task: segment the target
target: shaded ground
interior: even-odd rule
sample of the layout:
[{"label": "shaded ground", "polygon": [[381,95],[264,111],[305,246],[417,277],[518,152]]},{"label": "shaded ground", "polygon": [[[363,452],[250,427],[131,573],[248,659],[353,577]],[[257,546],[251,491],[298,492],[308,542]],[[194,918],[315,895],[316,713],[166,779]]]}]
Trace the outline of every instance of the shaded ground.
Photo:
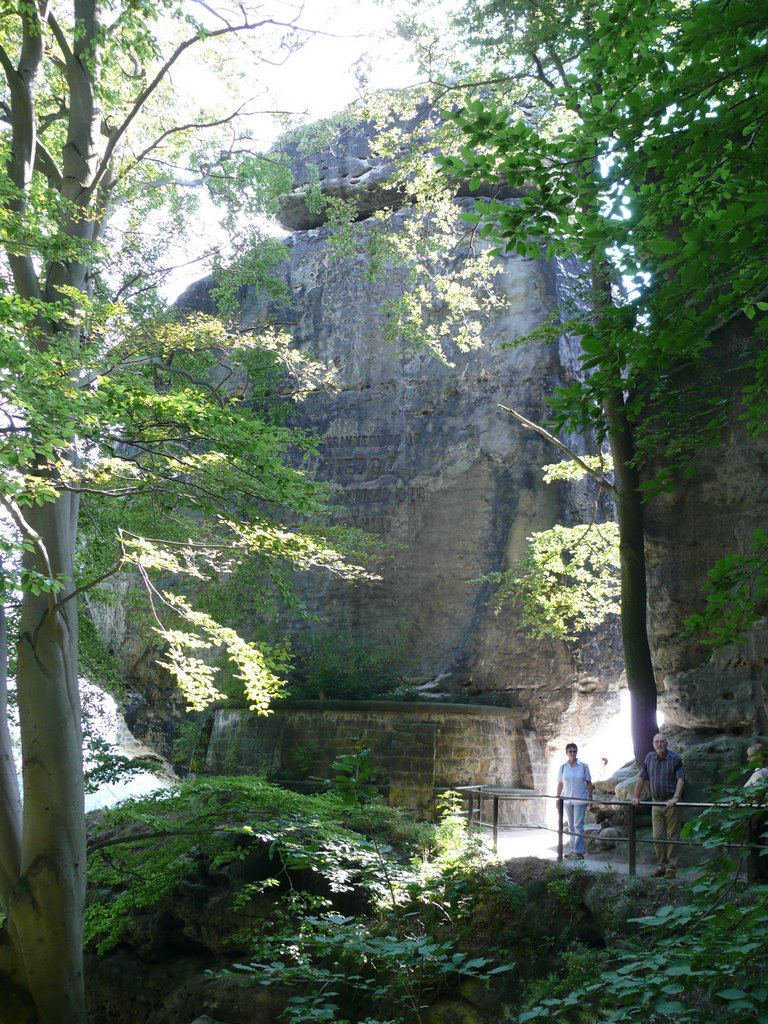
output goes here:
[{"label": "shaded ground", "polygon": [[[503,860],[533,857],[553,861],[557,861],[557,832],[543,827],[526,827],[522,828],[500,828],[498,836],[498,853]],[[575,867],[581,865],[590,871],[628,874],[626,842],[612,850],[587,853],[584,862],[563,861],[566,866]],[[652,843],[638,842],[636,872],[637,877],[651,877],[656,865]],[[678,873],[683,878],[696,876],[700,871],[696,865],[687,866],[687,861],[693,858],[691,851],[685,851],[686,855]],[[490,843],[490,829],[488,829],[488,840]],[[568,848],[566,836],[565,853]]]}]

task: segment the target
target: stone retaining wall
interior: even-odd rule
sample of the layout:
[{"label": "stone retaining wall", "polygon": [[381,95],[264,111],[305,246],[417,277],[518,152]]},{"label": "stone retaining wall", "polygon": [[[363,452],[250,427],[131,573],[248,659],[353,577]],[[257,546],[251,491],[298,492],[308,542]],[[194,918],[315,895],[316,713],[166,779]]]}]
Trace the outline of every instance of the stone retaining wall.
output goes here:
[{"label": "stone retaining wall", "polygon": [[[533,774],[523,724],[527,716],[524,711],[493,707],[443,704],[309,701],[276,708],[266,718],[244,710],[224,709],[217,711],[206,762],[212,772],[228,774],[259,773],[277,780],[327,779],[334,758],[353,751],[357,740],[371,750],[371,763],[390,803],[430,817],[434,812],[434,791],[464,785],[484,785],[523,789],[533,789]],[[515,805],[505,805],[505,818],[514,818]]]}]

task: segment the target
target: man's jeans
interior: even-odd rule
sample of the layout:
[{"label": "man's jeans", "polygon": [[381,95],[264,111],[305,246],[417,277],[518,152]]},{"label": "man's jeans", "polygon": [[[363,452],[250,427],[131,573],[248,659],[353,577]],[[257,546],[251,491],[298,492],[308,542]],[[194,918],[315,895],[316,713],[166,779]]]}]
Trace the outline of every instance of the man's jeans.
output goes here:
[{"label": "man's jeans", "polygon": [[[678,860],[679,847],[675,845],[680,837],[682,822],[682,813],[676,804],[671,808],[653,805],[652,810],[652,826],[657,862],[660,867],[676,869]],[[668,843],[661,842],[666,839]]]}]

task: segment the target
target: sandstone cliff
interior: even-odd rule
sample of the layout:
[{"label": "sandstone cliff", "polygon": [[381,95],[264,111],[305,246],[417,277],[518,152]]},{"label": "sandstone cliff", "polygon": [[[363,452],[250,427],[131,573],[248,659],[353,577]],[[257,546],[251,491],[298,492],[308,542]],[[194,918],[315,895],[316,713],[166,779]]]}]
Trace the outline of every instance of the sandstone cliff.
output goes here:
[{"label": "sandstone cliff", "polygon": [[[537,327],[569,289],[572,268],[557,262],[504,256],[496,287],[504,304],[485,326],[482,346],[470,354],[454,353],[453,365],[444,365],[425,353],[401,353],[383,340],[386,301],[406,286],[403,272],[394,267],[369,280],[365,219],[380,209],[388,211],[390,229],[398,231],[407,216],[388,182],[389,168],[371,155],[369,125],[343,131],[331,147],[294,155],[296,187],[284,204],[286,260],[282,273],[290,300],[277,306],[256,289],[247,289],[239,317],[244,328],[258,328],[269,320],[290,331],[296,346],[334,369],[336,387],[311,394],[293,412],[293,421],[321,437],[319,456],[306,468],[330,486],[341,520],[381,537],[387,552],[379,584],[352,588],[330,580],[304,589],[311,608],[335,631],[341,645],[354,639],[382,649],[397,635],[403,646],[402,674],[431,696],[518,708],[528,713],[527,726],[541,762],[536,782],[546,789],[547,767],[557,760],[563,739],[577,737],[595,760],[612,738],[622,679],[614,624],[575,647],[528,638],[512,605],[496,614],[487,588],[470,582],[523,556],[529,534],[578,516],[589,496],[573,486],[544,486],[539,468],[554,456],[543,440],[522,430],[498,408],[503,402],[536,421],[547,417],[546,397],[554,385],[577,371],[578,343],[572,338],[501,347]],[[717,557],[745,539],[764,520],[767,445],[748,440],[735,414],[724,452],[703,455],[692,476],[680,478],[673,493],[654,500],[647,509],[651,631],[660,692],[660,715],[685,746],[728,732],[744,737],[767,730],[764,700],[768,631],[760,624],[745,647],[715,655],[680,635],[682,619],[700,606],[707,571]],[[329,244],[330,231],[305,202],[310,181],[329,195],[359,198],[361,222],[355,252],[338,255]],[[203,309],[211,300],[203,282],[182,298],[182,304]],[[611,768],[632,756],[627,734],[612,757]],[[295,621],[286,625],[298,637],[313,627]]]},{"label": "sandstone cliff", "polygon": [[[296,190],[285,202],[283,219],[295,229],[286,240],[288,259],[283,272],[291,303],[269,309],[259,293],[250,289],[240,310],[243,327],[259,327],[269,313],[278,324],[288,327],[296,345],[336,371],[336,389],[314,393],[295,408],[294,421],[322,438],[319,455],[309,470],[330,484],[342,520],[382,537],[388,552],[379,585],[354,588],[330,582],[306,592],[313,608],[341,633],[363,638],[374,647],[403,634],[405,651],[404,676],[421,681],[429,693],[526,709],[531,727],[545,743],[565,729],[591,734],[616,711],[621,668],[612,627],[576,651],[559,642],[530,641],[512,605],[496,613],[487,588],[470,582],[523,556],[529,534],[573,518],[585,495],[572,487],[544,485],[540,466],[558,458],[543,440],[519,427],[498,405],[509,404],[536,422],[547,417],[546,395],[571,369],[573,354],[570,340],[502,347],[539,326],[568,286],[568,266],[511,255],[503,258],[495,286],[503,304],[485,325],[481,347],[466,355],[455,350],[449,367],[426,353],[401,353],[383,340],[386,301],[407,285],[404,272],[393,266],[369,281],[365,217],[379,209],[388,210],[391,229],[398,230],[407,216],[387,182],[387,170],[371,155],[367,125],[343,133],[330,149],[296,159]],[[361,217],[355,254],[338,256],[329,245],[329,231],[307,212],[302,200],[311,177],[332,196],[361,196]]]}]

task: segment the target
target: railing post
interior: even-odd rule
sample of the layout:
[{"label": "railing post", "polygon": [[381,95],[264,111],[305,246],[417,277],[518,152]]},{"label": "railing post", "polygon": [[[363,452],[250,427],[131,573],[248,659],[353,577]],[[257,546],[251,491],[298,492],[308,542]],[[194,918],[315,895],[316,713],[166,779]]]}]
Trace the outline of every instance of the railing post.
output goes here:
[{"label": "railing post", "polygon": [[628,874],[633,877],[636,873],[636,807],[630,802],[628,806],[628,829],[629,837],[628,848]]},{"label": "railing post", "polygon": [[[467,799],[467,820],[470,828],[492,828],[493,840],[493,849],[497,851],[501,829],[500,822],[500,803],[505,800],[523,800],[528,801],[532,798],[557,801],[557,859],[560,863],[564,858],[564,798],[525,790],[525,796],[518,793],[508,793],[502,790],[496,794],[492,787],[485,788],[480,785],[456,787]],[[646,839],[638,839],[639,810],[628,799],[605,799],[596,801],[611,806],[621,806],[627,808],[627,835],[616,843],[626,842],[628,846],[628,874],[634,877],[637,873],[637,855],[638,843],[645,843]],[[483,819],[483,793],[493,801],[492,823]],[[686,803],[681,806],[688,808],[710,808],[717,805],[710,803]],[[697,844],[680,840],[676,844],[682,847]],[[638,806],[646,807],[653,805],[647,801]],[[545,824],[544,830],[551,833],[551,826]]]}]

